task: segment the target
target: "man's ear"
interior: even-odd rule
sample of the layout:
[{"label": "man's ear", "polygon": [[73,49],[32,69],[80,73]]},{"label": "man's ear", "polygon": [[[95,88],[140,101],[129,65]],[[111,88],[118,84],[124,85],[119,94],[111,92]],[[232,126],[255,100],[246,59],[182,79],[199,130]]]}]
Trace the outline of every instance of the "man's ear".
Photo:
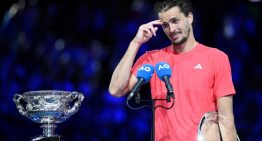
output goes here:
[{"label": "man's ear", "polygon": [[187,17],[189,23],[192,24],[193,22],[193,13],[191,12],[190,11]]}]

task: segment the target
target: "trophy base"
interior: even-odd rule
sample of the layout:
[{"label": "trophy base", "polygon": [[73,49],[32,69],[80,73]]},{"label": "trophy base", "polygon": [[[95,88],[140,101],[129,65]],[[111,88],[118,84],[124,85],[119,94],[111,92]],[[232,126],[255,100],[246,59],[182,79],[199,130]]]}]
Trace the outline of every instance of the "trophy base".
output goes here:
[{"label": "trophy base", "polygon": [[32,140],[33,141],[62,141],[62,137],[58,136],[53,136],[51,137],[38,137]]}]

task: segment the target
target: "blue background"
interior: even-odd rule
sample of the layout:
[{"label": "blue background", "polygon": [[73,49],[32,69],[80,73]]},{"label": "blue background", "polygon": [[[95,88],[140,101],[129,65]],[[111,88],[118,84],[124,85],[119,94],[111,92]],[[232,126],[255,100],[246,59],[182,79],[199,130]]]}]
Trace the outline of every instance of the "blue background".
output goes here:
[{"label": "blue background", "polygon": [[[14,94],[35,90],[46,90],[50,89],[83,92],[85,98],[78,112],[63,123],[59,123],[55,133],[62,135],[67,141],[141,141],[150,140],[151,130],[152,112],[150,108],[143,108],[139,110],[132,110],[125,104],[126,97],[116,98],[109,95],[108,87],[112,73],[114,69],[126,50],[127,46],[134,36],[138,28],[141,24],[157,19],[153,10],[157,0],[102,0],[98,1],[92,0],[81,0],[77,1],[61,0],[11,0],[1,1],[0,8],[0,117],[0,141],[27,141],[36,136],[40,135],[42,131],[39,124],[34,123],[19,113],[12,99]],[[261,41],[262,2],[217,0],[215,1],[199,0],[192,2],[195,8],[194,17],[194,32],[197,40],[206,45],[218,48],[228,54],[231,62],[233,79],[237,93],[234,99],[234,111],[236,127],[242,141],[262,141],[262,116],[260,112],[262,107],[262,88],[261,84],[262,76]],[[158,30],[158,36],[153,38],[140,49],[138,56],[146,51],[164,47],[170,43],[161,30]],[[141,91],[146,98],[150,98],[147,84]]]}]

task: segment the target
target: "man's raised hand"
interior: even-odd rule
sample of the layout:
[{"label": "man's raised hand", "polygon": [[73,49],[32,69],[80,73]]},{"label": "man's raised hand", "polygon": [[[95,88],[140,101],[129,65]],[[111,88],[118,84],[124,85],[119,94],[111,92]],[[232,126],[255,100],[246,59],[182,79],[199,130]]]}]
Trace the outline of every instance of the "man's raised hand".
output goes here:
[{"label": "man's raised hand", "polygon": [[156,21],[152,21],[148,23],[141,25],[138,30],[136,35],[133,40],[133,42],[138,44],[141,45],[146,42],[154,36],[156,36],[156,32],[158,29],[159,28],[154,25],[161,25],[164,24],[160,21],[162,20],[154,20]]}]

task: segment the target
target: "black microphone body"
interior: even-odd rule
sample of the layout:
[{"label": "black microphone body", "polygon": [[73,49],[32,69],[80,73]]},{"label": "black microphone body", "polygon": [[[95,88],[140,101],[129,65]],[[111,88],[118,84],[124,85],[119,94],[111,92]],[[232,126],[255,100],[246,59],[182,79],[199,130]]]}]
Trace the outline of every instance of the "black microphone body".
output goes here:
[{"label": "black microphone body", "polygon": [[164,76],[163,79],[165,83],[165,85],[167,89],[168,93],[173,93],[173,88],[171,84],[168,76]]},{"label": "black microphone body", "polygon": [[163,79],[165,83],[165,85],[167,89],[167,95],[168,93],[167,97],[167,101],[170,102],[170,97],[171,95],[174,100],[174,93],[173,88],[171,84],[168,76],[163,76]]},{"label": "black microphone body", "polygon": [[141,77],[141,78],[138,79],[138,81],[130,93],[127,98],[127,100],[130,100],[134,95],[138,93],[138,91],[143,84],[145,79]]}]

